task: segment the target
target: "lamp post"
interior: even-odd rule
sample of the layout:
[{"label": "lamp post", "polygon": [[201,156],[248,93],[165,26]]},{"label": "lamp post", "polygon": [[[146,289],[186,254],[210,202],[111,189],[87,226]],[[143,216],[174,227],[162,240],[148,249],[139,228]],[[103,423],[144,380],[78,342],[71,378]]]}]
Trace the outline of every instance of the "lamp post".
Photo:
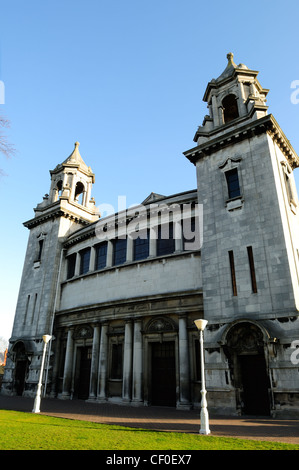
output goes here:
[{"label": "lamp post", "polygon": [[205,383],[204,357],[203,342],[203,332],[208,322],[207,320],[199,319],[194,321],[195,324],[199,331],[200,335],[200,347],[201,369],[201,380],[202,384],[201,397],[202,395],[201,405],[200,422],[201,420],[200,434],[206,434],[204,435],[210,434],[209,423],[209,419],[207,405]]},{"label": "lamp post", "polygon": [[43,373],[45,358],[47,343],[50,341],[51,337],[50,335],[43,335],[43,339],[44,343],[42,359],[40,372],[36,395],[32,412],[35,413],[39,413],[40,411],[41,394],[42,382]]}]

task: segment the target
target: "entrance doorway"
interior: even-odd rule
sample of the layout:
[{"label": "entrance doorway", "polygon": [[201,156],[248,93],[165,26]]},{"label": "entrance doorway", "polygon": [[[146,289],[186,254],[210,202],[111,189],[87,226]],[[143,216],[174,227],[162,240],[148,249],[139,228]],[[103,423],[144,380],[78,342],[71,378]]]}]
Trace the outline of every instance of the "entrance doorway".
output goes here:
[{"label": "entrance doorway", "polygon": [[76,386],[75,393],[79,399],[87,399],[89,396],[90,379],[91,361],[91,351],[92,351],[91,347],[80,347],[77,352],[78,356],[78,373]]},{"label": "entrance doorway", "polygon": [[14,391],[18,396],[22,396],[25,388],[26,376],[29,364],[28,357],[26,350],[25,345],[21,340],[14,345],[13,349],[13,353],[15,353],[15,364],[14,387]]},{"label": "entrance doorway", "polygon": [[227,334],[225,352],[227,356],[236,393],[236,404],[237,408],[242,414],[253,415],[260,415],[269,416],[271,406],[269,393],[270,389],[270,383],[267,368],[265,354],[265,340],[263,331],[257,323],[246,321],[240,321],[230,328]]},{"label": "entrance doorway", "polygon": [[245,355],[239,356],[240,369],[243,393],[242,392],[243,410],[244,414],[253,415],[270,415],[269,391],[268,393],[269,385],[269,380],[266,371],[266,365],[264,355],[260,354],[258,355]]},{"label": "entrance doorway", "polygon": [[175,361],[175,343],[173,341],[159,343],[157,342],[151,343],[152,353],[152,373],[151,377],[152,391],[152,395],[151,399],[152,405],[165,406],[176,406],[176,384]]},{"label": "entrance doorway", "polygon": [[15,387],[16,393],[18,396],[22,396],[24,390],[25,384],[25,380],[27,368],[27,360],[19,360],[16,362],[15,379]]}]

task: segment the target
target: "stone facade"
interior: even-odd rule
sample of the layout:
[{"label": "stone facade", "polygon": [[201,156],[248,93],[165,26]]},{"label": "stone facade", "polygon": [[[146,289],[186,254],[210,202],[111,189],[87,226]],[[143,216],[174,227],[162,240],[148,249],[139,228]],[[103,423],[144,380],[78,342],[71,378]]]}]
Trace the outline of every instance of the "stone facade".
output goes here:
[{"label": "stone facade", "polygon": [[[98,402],[111,401],[136,405],[168,405],[180,408],[200,407],[201,382],[198,333],[193,320],[200,318],[208,319],[205,335],[205,352],[207,399],[210,412],[217,414],[259,414],[277,416],[299,416],[299,383],[298,368],[292,354],[299,339],[298,294],[299,273],[298,200],[292,172],[299,164],[299,159],[272,115],[267,114],[266,98],[268,90],[262,88],[257,79],[258,73],[241,64],[237,66],[229,53],[227,67],[219,77],[209,82],[204,96],[209,112],[194,136],[196,146],[185,152],[185,156],[196,166],[198,187],[194,190],[170,196],[151,194],[141,206],[101,219],[91,196],[94,175],[81,158],[77,142],[72,154],[52,171],[50,192],[36,208],[34,218],[25,223],[30,233],[2,393],[34,396],[40,367],[43,334],[52,334],[45,374],[46,394],[64,399],[79,398]],[[163,235],[165,227],[172,231]]]},{"label": "stone facade", "polygon": [[[257,81],[257,72],[250,70],[242,64],[237,66],[229,55],[229,64],[222,75],[209,83],[204,97],[210,110],[210,115],[195,135],[196,147],[184,153],[197,167],[198,199],[204,206],[203,243],[201,253],[203,288],[204,316],[209,322],[206,334],[207,387],[209,391],[209,406],[216,411],[266,413],[292,415],[298,413],[299,385],[298,369],[291,361],[292,346],[299,336],[298,304],[299,236],[298,201],[292,170],[298,166],[298,158],[273,116],[267,114],[265,99],[268,90],[264,90]],[[228,113],[224,105],[227,95],[231,97],[229,105],[237,107]],[[259,380],[255,390],[254,383]]]}]

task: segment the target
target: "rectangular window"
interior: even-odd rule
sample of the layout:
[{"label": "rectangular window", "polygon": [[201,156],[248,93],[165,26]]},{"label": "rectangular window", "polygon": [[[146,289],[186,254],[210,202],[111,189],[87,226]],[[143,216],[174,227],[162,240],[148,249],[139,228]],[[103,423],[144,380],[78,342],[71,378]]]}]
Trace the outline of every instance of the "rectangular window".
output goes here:
[{"label": "rectangular window", "polygon": [[32,312],[31,323],[33,323],[35,315],[36,308],[37,298],[38,294],[36,292],[34,299],[34,303]]},{"label": "rectangular window", "polygon": [[102,243],[96,247],[96,253],[95,266],[95,270],[97,270],[102,269],[106,267],[107,259],[107,251],[108,243],[106,242],[104,242]]},{"label": "rectangular window", "polygon": [[36,261],[40,261],[41,259],[43,248],[44,240],[42,239],[43,240],[39,240],[38,254],[37,259]]},{"label": "rectangular window", "polygon": [[253,255],[253,251],[251,246],[249,247],[247,247],[248,256],[250,269],[251,281],[252,287],[252,291],[253,293],[257,293],[257,286],[255,272],[254,260]]},{"label": "rectangular window", "polygon": [[27,315],[28,314],[28,310],[30,299],[30,295],[27,296],[25,311],[23,324],[24,323],[25,325],[26,321]]},{"label": "rectangular window", "polygon": [[236,277],[235,271],[234,258],[233,251],[229,251],[229,258],[231,275],[232,287],[233,292],[233,296],[237,296],[237,292]]},{"label": "rectangular window", "polygon": [[141,260],[147,258],[149,255],[149,231],[147,231],[147,237],[145,238],[136,238],[133,242],[133,259],[136,260]]},{"label": "rectangular window", "polygon": [[238,171],[236,168],[225,173],[227,184],[228,191],[228,195],[229,199],[235,198],[240,196],[241,195],[239,182]]},{"label": "rectangular window", "polygon": [[90,248],[88,248],[86,249],[81,251],[80,254],[80,275],[86,274],[89,270],[90,256]]},{"label": "rectangular window", "polygon": [[168,223],[170,224],[159,225],[158,229],[157,250],[157,256],[160,256],[170,254],[174,252],[175,250],[175,240],[173,236],[173,223]]},{"label": "rectangular window", "polygon": [[73,254],[67,257],[67,279],[68,279],[72,278],[75,274],[76,257],[76,253]]},{"label": "rectangular window", "polygon": [[112,344],[112,356],[111,365],[110,378],[113,379],[122,379],[123,369],[123,348],[121,343],[119,344]]},{"label": "rectangular window", "polygon": [[116,239],[115,241],[114,239],[113,261],[113,265],[118,265],[122,264],[126,262],[126,258],[127,240],[125,239]]},{"label": "rectangular window", "polygon": [[284,174],[285,176],[286,188],[289,201],[289,202],[294,201],[294,199],[292,187],[291,181],[289,177],[285,172]]}]

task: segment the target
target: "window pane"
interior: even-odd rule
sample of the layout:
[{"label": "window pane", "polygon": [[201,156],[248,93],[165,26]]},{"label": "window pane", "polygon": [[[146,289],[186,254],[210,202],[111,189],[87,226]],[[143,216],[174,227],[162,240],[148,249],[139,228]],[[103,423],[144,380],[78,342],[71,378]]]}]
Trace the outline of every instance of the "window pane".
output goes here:
[{"label": "window pane", "polygon": [[127,240],[125,239],[117,239],[115,240],[114,241],[114,265],[117,265],[125,263],[126,259],[126,254]]},{"label": "window pane", "polygon": [[133,246],[134,250],[133,254],[134,258],[134,260],[139,260],[147,258],[149,255],[149,231],[147,234],[147,238],[139,238],[139,237],[134,240],[134,244]]},{"label": "window pane", "polygon": [[88,272],[89,271],[90,253],[90,248],[87,249],[82,251],[81,254],[80,273],[80,274],[84,274]]},{"label": "window pane", "polygon": [[175,250],[175,240],[173,237],[173,223],[169,223],[158,227],[157,251],[157,256],[159,256],[173,253]]},{"label": "window pane", "polygon": [[71,255],[67,258],[67,279],[69,279],[73,277],[75,273],[76,254],[77,253],[75,253]]},{"label": "window pane", "polygon": [[102,269],[105,267],[106,267],[107,255],[107,246],[108,246],[107,242],[104,242],[97,246],[96,253],[95,269],[97,270]]},{"label": "window pane", "polygon": [[239,182],[238,173],[237,169],[233,169],[233,170],[226,172],[226,177],[228,189],[228,194],[230,199],[236,197],[240,196],[240,189]]}]

